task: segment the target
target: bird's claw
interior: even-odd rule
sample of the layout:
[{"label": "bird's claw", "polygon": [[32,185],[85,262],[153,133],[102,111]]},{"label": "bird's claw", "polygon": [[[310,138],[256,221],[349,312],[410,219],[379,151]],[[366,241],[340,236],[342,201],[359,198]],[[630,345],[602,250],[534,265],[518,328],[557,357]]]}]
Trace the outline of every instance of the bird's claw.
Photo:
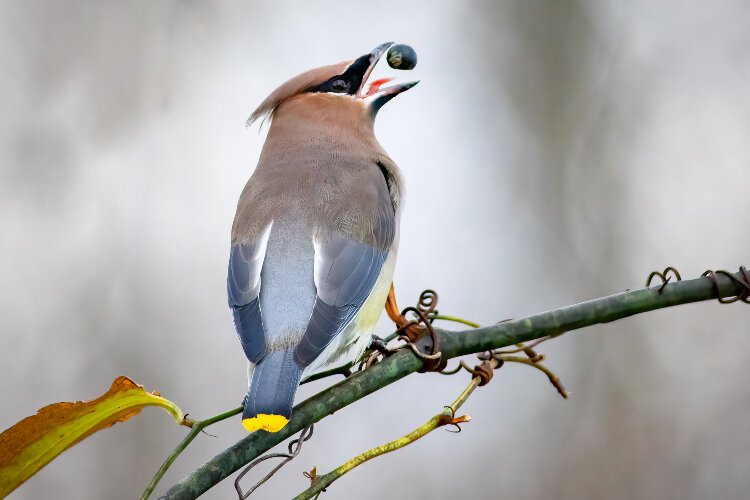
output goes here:
[{"label": "bird's claw", "polygon": [[373,334],[372,340],[367,350],[374,352],[376,351],[384,355],[389,355],[391,353],[383,339]]}]

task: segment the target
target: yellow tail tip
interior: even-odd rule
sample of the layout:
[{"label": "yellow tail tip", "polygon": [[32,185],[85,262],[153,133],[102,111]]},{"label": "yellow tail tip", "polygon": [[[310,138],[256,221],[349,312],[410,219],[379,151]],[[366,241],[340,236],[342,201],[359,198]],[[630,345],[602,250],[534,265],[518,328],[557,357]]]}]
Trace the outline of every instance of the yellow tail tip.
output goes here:
[{"label": "yellow tail tip", "polygon": [[285,417],[281,415],[269,414],[258,414],[256,417],[244,419],[242,421],[243,426],[249,433],[260,429],[270,432],[278,432],[290,421]]}]

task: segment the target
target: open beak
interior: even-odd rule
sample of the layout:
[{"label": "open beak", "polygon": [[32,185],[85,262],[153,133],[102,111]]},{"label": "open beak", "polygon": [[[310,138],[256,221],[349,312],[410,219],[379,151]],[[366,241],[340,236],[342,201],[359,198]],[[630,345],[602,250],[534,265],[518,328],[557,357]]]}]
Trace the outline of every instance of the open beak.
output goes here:
[{"label": "open beak", "polygon": [[384,88],[381,85],[391,82],[394,78],[382,78],[374,81],[368,85],[367,81],[378,62],[382,57],[395,42],[386,42],[373,49],[367,57],[369,58],[369,63],[363,75],[360,87],[357,92],[357,97],[362,98],[370,98],[375,111],[376,111],[392,98],[416,85],[419,81],[414,81],[392,85]]}]

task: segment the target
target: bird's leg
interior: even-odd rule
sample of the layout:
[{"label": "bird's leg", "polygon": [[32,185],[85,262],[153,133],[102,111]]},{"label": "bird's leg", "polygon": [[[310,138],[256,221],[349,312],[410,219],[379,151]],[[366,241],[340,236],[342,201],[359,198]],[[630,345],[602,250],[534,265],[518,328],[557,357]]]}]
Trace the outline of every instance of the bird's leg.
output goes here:
[{"label": "bird's leg", "polygon": [[[389,317],[395,324],[397,328],[401,328],[409,322],[401,313],[396,302],[394,283],[392,281],[385,304],[385,309]],[[392,351],[387,348],[388,342],[397,336],[394,334],[385,339],[383,339],[373,334],[373,339],[368,349],[371,352],[379,352],[386,356],[392,354]]]},{"label": "bird's leg", "polygon": [[[389,317],[395,324],[397,328],[397,332],[386,340],[390,340],[398,335],[406,335],[411,341],[415,341],[421,336],[420,331],[422,330],[419,326],[418,322],[412,321],[408,319],[400,312],[396,300],[394,286],[392,282],[385,305],[385,309]],[[415,308],[407,308],[406,310]]]},{"label": "bird's leg", "polygon": [[396,325],[400,327],[403,320],[403,318],[401,314],[396,301],[394,286],[392,282],[385,305],[385,309],[389,317]]},{"label": "bird's leg", "polygon": [[377,351],[384,355],[388,355],[392,353],[390,351],[387,347],[385,342],[382,338],[378,336],[373,334],[371,342],[367,350],[373,352]]},{"label": "bird's leg", "polygon": [[361,369],[369,368],[374,363],[378,362],[379,358],[384,358],[389,356],[394,353],[387,346],[385,340],[376,335],[373,334],[371,338],[371,342],[370,344],[358,361],[358,363],[361,363],[360,368]]}]

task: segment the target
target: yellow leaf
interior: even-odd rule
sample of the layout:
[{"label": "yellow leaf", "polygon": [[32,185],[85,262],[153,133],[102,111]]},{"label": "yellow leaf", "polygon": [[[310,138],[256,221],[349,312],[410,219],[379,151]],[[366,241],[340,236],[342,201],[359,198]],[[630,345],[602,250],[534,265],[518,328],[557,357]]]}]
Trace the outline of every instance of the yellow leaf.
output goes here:
[{"label": "yellow leaf", "polygon": [[6,496],[62,452],[95,432],[126,420],[135,415],[145,406],[159,406],[169,412],[178,423],[184,423],[184,416],[181,409],[170,401],[159,396],[157,392],[149,393],[127,377],[120,376],[113,383],[110,389],[102,396],[94,400],[86,402],[63,402],[50,405],[38,410],[37,414],[26,418],[0,434],[0,499]]}]

